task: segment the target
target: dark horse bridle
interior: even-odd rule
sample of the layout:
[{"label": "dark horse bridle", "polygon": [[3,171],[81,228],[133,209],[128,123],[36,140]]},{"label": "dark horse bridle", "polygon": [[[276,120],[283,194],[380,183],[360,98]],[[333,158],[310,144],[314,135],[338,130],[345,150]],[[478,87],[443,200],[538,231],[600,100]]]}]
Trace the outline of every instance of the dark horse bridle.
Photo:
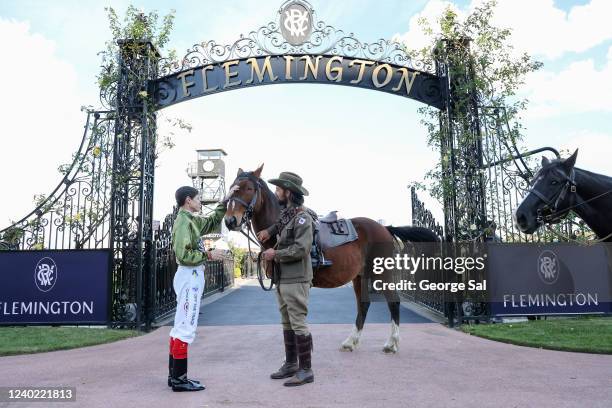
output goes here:
[{"label": "dark horse bridle", "polygon": [[[566,181],[560,190],[550,199],[534,188],[526,190],[533,193],[545,203],[544,207],[537,209],[536,219],[538,223],[543,225],[559,223],[569,211],[579,206],[600,198],[608,194],[612,193],[612,189],[607,191],[589,199],[576,203],[571,200],[566,208],[559,210],[561,204],[569,194],[576,194],[577,188],[575,181],[575,172],[573,167],[569,176],[563,174]],[[590,242],[591,244],[605,241],[612,236],[612,232],[606,236]],[[550,231],[557,234],[554,229],[550,229]]]},{"label": "dark horse bridle", "polygon": [[560,190],[550,198],[546,197],[543,193],[534,188],[526,190],[534,194],[546,204],[542,207],[537,209],[537,214],[536,219],[539,224],[552,224],[559,223],[565,216],[568,211],[572,208],[571,202],[567,209],[560,210],[559,207],[569,194],[576,193],[575,172],[573,168],[572,169],[569,176],[563,174],[566,181]]},{"label": "dark horse bridle", "polygon": [[[230,187],[237,185],[240,181],[249,180],[255,185],[255,193],[249,203],[242,199],[241,198],[232,196],[228,201],[229,202],[234,201],[244,206],[245,211],[240,223],[237,227],[239,227],[242,234],[247,238],[249,257],[251,256],[251,241],[260,248],[260,251],[257,258],[257,275],[259,283],[263,290],[270,291],[275,283],[275,278],[272,279],[268,287],[264,284],[264,273],[261,265],[263,252],[261,251],[262,247],[260,243],[252,238],[250,235],[256,236],[252,228],[252,217],[254,212],[254,208],[257,203],[261,188],[260,181],[252,172],[244,172],[239,174]],[[245,225],[247,232],[243,230]]]},{"label": "dark horse bridle", "polygon": [[228,201],[228,204],[233,201],[237,202],[245,207],[245,212],[240,223],[237,227],[242,228],[245,224],[250,226],[251,220],[254,210],[254,208],[257,202],[260,191],[259,179],[250,172],[243,172],[236,178],[230,187],[237,185],[241,181],[246,180],[250,180],[254,184],[255,188],[255,193],[252,198],[250,202],[248,203],[240,198],[232,196]]}]

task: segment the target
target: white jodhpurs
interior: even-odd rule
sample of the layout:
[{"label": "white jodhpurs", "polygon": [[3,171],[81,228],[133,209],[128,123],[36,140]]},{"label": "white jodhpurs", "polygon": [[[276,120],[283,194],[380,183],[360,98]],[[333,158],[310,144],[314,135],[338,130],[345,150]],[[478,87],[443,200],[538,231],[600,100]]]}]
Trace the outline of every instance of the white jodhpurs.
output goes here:
[{"label": "white jodhpurs", "polygon": [[170,333],[171,337],[177,338],[186,343],[191,344],[195,338],[196,330],[197,329],[201,298],[203,293],[205,284],[204,273],[204,265],[196,266],[185,266],[179,265],[173,281],[173,287],[177,297],[177,304],[174,322],[174,326]]}]

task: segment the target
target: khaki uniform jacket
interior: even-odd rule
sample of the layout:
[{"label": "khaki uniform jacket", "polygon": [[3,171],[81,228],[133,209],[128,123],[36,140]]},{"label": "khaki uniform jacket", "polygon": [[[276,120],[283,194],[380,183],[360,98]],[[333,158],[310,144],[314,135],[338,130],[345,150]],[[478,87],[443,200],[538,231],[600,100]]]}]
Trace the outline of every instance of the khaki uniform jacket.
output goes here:
[{"label": "khaki uniform jacket", "polygon": [[313,274],[310,253],[313,240],[313,221],[311,216],[307,212],[303,211],[297,214],[282,230],[277,240],[277,247],[274,261],[280,265],[280,283],[312,282]]},{"label": "khaki uniform jacket", "polygon": [[172,244],[178,265],[192,266],[196,266],[204,263],[208,259],[201,244],[201,237],[216,230],[220,224],[226,212],[226,206],[220,203],[209,217],[202,217],[180,208],[172,228]]}]

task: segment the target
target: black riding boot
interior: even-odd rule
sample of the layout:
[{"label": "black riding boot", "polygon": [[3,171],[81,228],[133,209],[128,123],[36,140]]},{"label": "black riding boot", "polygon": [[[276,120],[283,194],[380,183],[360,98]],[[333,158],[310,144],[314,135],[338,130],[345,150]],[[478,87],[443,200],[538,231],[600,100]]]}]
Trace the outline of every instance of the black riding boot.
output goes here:
[{"label": "black riding boot", "polygon": [[[173,354],[169,354],[169,371],[167,383],[168,387],[172,387],[172,377],[173,373],[174,359],[172,355]],[[200,381],[191,379],[188,378],[188,382],[189,381],[196,384],[197,385],[201,385]]]},{"label": "black riding boot", "polygon": [[296,335],[299,363],[299,369],[292,378],[284,383],[285,386],[297,386],[314,382],[314,376],[311,365],[312,337],[310,333],[306,335]]},{"label": "black riding boot", "polygon": [[205,389],[205,386],[193,380],[187,379],[187,358],[182,359],[174,359],[173,365],[171,382],[172,390],[176,392],[187,391],[200,391]]},{"label": "black riding boot", "polygon": [[172,382],[171,382],[173,366],[174,360],[172,354],[169,354],[169,368],[167,385],[170,387],[172,386]]},{"label": "black riding boot", "polygon": [[283,332],[285,348],[286,357],[285,361],[281,367],[278,371],[269,376],[273,379],[280,379],[287,378],[292,376],[296,373],[298,369],[297,358],[297,348],[295,332],[292,330],[284,330]]}]

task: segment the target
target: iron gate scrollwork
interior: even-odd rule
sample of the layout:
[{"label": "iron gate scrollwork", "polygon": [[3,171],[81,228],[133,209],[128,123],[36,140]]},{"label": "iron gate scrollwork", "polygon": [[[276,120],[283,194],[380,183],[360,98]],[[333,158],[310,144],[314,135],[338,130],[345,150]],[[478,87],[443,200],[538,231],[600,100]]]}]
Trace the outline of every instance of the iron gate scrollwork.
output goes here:
[{"label": "iron gate scrollwork", "polygon": [[487,226],[494,241],[501,242],[541,242],[583,240],[594,238],[594,234],[575,214],[570,213],[566,219],[553,227],[541,228],[533,234],[529,235],[523,233],[518,230],[512,217],[512,213],[518,206],[529,188],[529,184],[537,169],[537,164],[534,160],[534,155],[547,151],[552,152],[558,160],[561,155],[553,148],[547,147],[533,150],[528,152],[521,152],[518,146],[519,138],[518,132],[515,126],[511,126],[505,107],[493,106],[480,107],[479,113],[480,125],[483,132],[484,162],[481,171],[485,181],[486,199],[487,203],[486,214]]},{"label": "iron gate scrollwork", "polygon": [[[444,240],[444,232],[443,228],[436,220],[431,212],[419,198],[415,188],[411,186],[412,225],[414,226],[427,228],[435,232],[438,236],[441,242]],[[421,291],[417,286],[417,290],[406,290],[402,292],[402,297],[426,307],[441,315],[446,315],[448,312],[447,304],[449,301],[444,291]],[[444,281],[445,277],[442,271],[432,271],[428,277],[433,281],[437,282]],[[409,278],[415,282],[419,277],[415,274],[411,274]],[[412,257],[416,254],[407,253]],[[402,251],[408,250],[405,246]]]},{"label": "iron gate scrollwork", "polygon": [[[527,163],[519,160],[485,168],[484,163],[495,163],[515,153],[516,147],[500,144],[499,133],[510,131],[500,110],[479,107],[477,95],[467,86],[474,77],[468,44],[443,41],[430,61],[419,61],[410,56],[403,45],[388,40],[366,43],[317,19],[312,7],[303,0],[313,19],[310,35],[300,44],[287,41],[278,22],[271,22],[226,46],[210,41],[195,45],[180,61],[164,59],[150,42],[126,39],[120,42],[119,74],[114,83],[103,91],[101,98],[106,110],[89,112],[81,145],[71,165],[63,168],[64,178],[49,196],[41,198],[34,211],[10,227],[0,231],[0,248],[111,248],[113,252],[113,324],[140,328],[149,326],[155,319],[171,313],[174,306],[172,279],[176,267],[171,248],[172,215],[167,216],[158,233],[153,232],[153,204],[156,134],[156,112],[160,109],[157,83],[193,69],[250,58],[281,58],[297,55],[314,57],[359,59],[372,71],[376,68],[384,80],[386,72],[409,72],[427,79],[426,85],[419,85],[420,101],[439,108],[440,150],[443,176],[451,182],[443,187],[444,229],[438,225],[413,192],[414,224],[431,228],[448,242],[486,240],[485,231],[494,219],[501,241],[526,239],[513,229],[510,214],[526,184]],[[208,263],[207,291],[220,290],[233,279],[233,267],[227,259]],[[444,300],[422,299],[433,308],[440,310]],[[567,230],[568,236],[577,232]]]},{"label": "iron gate scrollwork", "polygon": [[143,322],[150,323],[150,310],[152,306],[149,287],[149,279],[145,279],[144,269],[151,270],[153,188],[155,153],[156,116],[153,107],[148,104],[146,91],[149,82],[157,77],[157,63],[160,55],[150,42],[127,40],[119,42],[120,51],[119,72],[115,102],[116,117],[115,122],[115,139],[113,149],[113,174],[110,217],[111,223],[111,247],[114,259],[113,279],[123,283],[114,286],[122,288],[121,293],[114,293],[113,302],[113,311],[115,318],[120,321],[127,321],[124,315],[126,304],[134,314],[133,324],[139,328]]},{"label": "iron gate scrollwork", "polygon": [[111,172],[107,170],[112,167],[112,147],[114,139],[114,111],[88,111],[84,127],[84,131],[79,147],[70,164],[60,166],[59,170],[63,175],[62,179],[49,195],[38,197],[36,208],[27,215],[10,226],[0,231],[3,247],[7,249],[23,250],[40,249],[86,249],[108,247],[110,230],[109,213],[110,208]]}]

